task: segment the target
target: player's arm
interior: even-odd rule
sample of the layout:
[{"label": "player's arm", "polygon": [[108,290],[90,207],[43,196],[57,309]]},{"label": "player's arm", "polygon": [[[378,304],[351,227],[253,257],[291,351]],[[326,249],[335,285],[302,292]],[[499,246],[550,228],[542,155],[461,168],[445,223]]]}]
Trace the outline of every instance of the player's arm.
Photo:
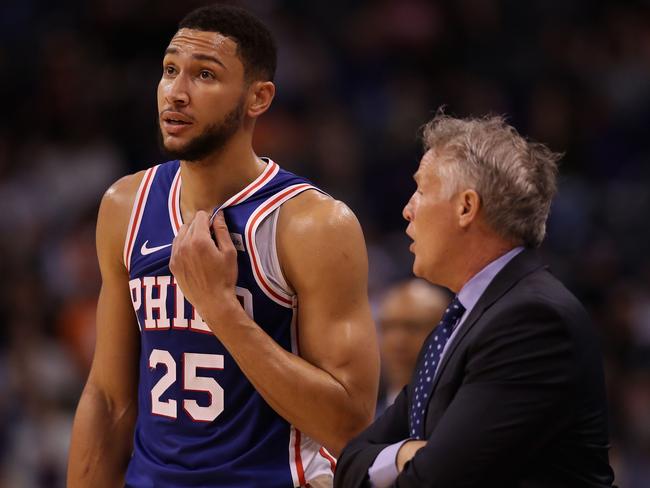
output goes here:
[{"label": "player's arm", "polygon": [[[378,384],[379,364],[376,336],[367,298],[367,257],[361,229],[355,217],[345,205],[314,192],[307,192],[284,204],[279,218],[277,243],[279,257],[286,277],[298,295],[299,357],[283,349],[244,313],[234,294],[236,275],[236,253],[222,218],[215,220],[215,231],[219,248],[209,238],[206,213],[198,213],[191,225],[179,233],[172,253],[172,270],[185,294],[229,351],[257,390],[276,411],[298,429],[323,444],[336,455],[349,440],[372,421]],[[206,294],[201,290],[214,290]]]},{"label": "player's arm", "polygon": [[134,196],[142,174],[122,178],[107,191],[100,206],[96,236],[98,257],[102,278],[102,285],[97,306],[97,333],[94,357],[90,373],[77,408],[73,428],[68,467],[68,488],[92,487],[96,488],[123,486],[125,470],[132,451],[133,430],[137,412],[137,394],[139,337],[133,309],[131,304],[127,272],[122,258],[125,235]]},{"label": "player's arm", "polygon": [[321,439],[338,454],[349,440],[369,424],[374,417],[379,376],[379,357],[376,334],[369,307],[367,292],[368,269],[366,247],[360,226],[355,216],[344,204],[315,192],[306,192],[285,204],[281,211],[278,226],[278,253],[286,278],[298,295],[299,355],[316,370],[316,375],[293,379],[297,384],[282,381],[282,391],[266,392],[274,408],[295,425],[316,438]]}]

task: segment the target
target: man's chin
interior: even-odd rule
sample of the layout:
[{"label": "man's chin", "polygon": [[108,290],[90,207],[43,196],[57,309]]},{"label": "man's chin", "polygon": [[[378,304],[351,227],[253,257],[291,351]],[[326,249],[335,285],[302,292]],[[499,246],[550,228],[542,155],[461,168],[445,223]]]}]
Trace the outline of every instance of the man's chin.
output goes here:
[{"label": "man's chin", "polygon": [[182,153],[187,149],[188,145],[188,141],[182,139],[178,137],[170,136],[166,136],[164,142],[162,146],[165,151],[169,153]]},{"label": "man's chin", "polygon": [[174,160],[181,160],[192,161],[197,159],[200,154],[194,154],[197,152],[192,148],[191,143],[182,143],[179,141],[175,141],[172,143],[167,143],[163,144],[162,148],[167,158]]},{"label": "man's chin", "polygon": [[412,268],[413,274],[417,277],[422,278],[422,271],[421,266],[418,260],[417,256],[415,256]]},{"label": "man's chin", "polygon": [[175,155],[183,153],[187,146],[187,141],[182,140],[178,137],[167,135],[161,135],[159,138],[159,149],[168,157],[172,159],[179,159]]}]

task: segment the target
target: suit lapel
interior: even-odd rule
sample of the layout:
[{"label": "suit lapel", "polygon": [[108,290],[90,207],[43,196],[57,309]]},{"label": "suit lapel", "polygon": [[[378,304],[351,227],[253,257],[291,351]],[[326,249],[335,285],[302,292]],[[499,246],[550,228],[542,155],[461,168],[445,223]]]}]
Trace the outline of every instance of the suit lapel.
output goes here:
[{"label": "suit lapel", "polygon": [[534,250],[526,249],[511,260],[494,278],[481,296],[456,335],[452,339],[437,371],[433,382],[432,393],[429,398],[429,403],[434,396],[439,380],[458,347],[468,333],[488,308],[500,298],[519,281],[524,277],[543,266]]}]

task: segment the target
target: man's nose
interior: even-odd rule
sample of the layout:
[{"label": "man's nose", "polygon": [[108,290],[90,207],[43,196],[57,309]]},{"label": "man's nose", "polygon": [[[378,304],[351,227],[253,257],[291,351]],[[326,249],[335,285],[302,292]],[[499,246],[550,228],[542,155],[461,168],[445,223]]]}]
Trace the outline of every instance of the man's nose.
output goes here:
[{"label": "man's nose", "polygon": [[404,219],[410,222],[411,221],[413,216],[412,203],[412,197],[407,203],[403,209],[402,214]]},{"label": "man's nose", "polygon": [[165,98],[168,104],[173,105],[187,105],[189,101],[188,81],[186,76],[179,74],[172,81],[171,79],[165,89]]}]

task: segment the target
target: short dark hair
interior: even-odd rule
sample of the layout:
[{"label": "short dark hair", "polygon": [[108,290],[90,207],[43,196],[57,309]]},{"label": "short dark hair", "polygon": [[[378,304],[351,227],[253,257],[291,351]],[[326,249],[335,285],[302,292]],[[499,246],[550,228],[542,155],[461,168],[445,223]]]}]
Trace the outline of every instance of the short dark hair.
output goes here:
[{"label": "short dark hair", "polygon": [[275,42],[270,31],[262,22],[247,11],[241,8],[231,6],[215,4],[198,8],[192,11],[183,18],[179,24],[178,29],[184,28],[219,33],[236,41],[237,45],[237,53],[244,66],[245,76],[248,81],[256,80],[273,81],[277,60],[277,50]]}]

